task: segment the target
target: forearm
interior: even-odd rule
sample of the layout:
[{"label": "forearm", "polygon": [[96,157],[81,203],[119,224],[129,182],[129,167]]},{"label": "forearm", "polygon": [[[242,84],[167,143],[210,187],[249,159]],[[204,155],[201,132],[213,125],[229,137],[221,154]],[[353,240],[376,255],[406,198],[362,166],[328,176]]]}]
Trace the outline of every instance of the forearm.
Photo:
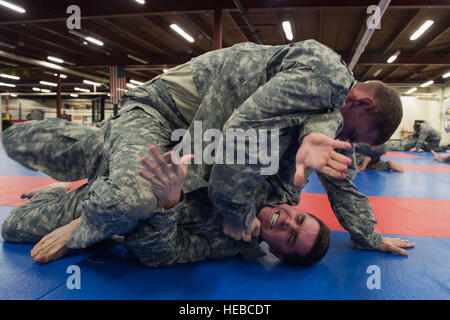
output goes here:
[{"label": "forearm", "polygon": [[338,180],[327,177],[319,173],[319,177],[327,192],[331,207],[342,227],[347,230],[350,234],[351,239],[357,248],[373,250],[382,242],[382,238],[374,228],[377,222],[367,197],[357,191],[355,185],[347,179],[343,180]]}]

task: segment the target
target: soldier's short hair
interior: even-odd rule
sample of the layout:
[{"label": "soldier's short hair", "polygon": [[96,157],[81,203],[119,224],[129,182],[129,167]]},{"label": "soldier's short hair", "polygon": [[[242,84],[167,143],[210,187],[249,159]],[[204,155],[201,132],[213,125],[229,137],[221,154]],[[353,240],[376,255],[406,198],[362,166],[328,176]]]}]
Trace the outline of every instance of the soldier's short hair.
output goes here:
[{"label": "soldier's short hair", "polygon": [[398,93],[391,87],[381,81],[376,80],[372,80],[365,83],[374,89],[374,101],[375,99],[374,108],[369,110],[370,115],[375,121],[373,124],[378,131],[379,129],[379,134],[377,140],[373,143],[376,145],[380,145],[389,140],[389,139],[398,127],[402,119],[403,114],[402,103]]},{"label": "soldier's short hair", "polygon": [[312,266],[323,258],[327,252],[329,248],[330,238],[330,230],[320,219],[313,215],[308,213],[314,219],[319,223],[320,229],[314,244],[310,252],[306,256],[298,254],[297,253],[288,255],[284,254],[281,261],[291,264],[305,266]]},{"label": "soldier's short hair", "polygon": [[14,123],[8,120],[2,120],[2,131],[3,131],[12,126]]}]

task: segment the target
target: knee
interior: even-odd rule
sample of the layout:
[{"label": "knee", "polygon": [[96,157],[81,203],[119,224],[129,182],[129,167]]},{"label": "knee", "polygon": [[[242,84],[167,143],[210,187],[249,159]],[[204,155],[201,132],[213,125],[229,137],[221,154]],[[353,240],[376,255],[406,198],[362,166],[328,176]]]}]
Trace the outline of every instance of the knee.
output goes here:
[{"label": "knee", "polygon": [[123,215],[132,218],[144,219],[156,209],[157,202],[153,194],[149,191],[150,187],[147,185],[147,190],[141,189],[139,184],[134,183],[128,184],[123,183],[119,184],[106,179],[98,179],[90,186],[89,199],[85,204],[86,211],[91,212],[98,212],[104,214]]},{"label": "knee", "polygon": [[18,236],[19,232],[18,224],[17,223],[13,217],[12,213],[11,213],[1,226],[1,235],[3,239],[7,242],[21,242],[18,240],[20,240]]}]

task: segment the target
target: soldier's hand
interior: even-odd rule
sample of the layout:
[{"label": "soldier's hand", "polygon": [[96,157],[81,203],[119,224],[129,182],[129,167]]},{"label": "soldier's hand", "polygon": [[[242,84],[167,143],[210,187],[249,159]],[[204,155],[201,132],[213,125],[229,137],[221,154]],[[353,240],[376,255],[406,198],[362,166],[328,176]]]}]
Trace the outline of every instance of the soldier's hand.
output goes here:
[{"label": "soldier's hand", "polygon": [[251,241],[253,237],[258,237],[260,233],[261,224],[259,219],[255,218],[250,226],[246,228],[232,224],[224,220],[223,223],[223,233],[228,236],[238,241],[242,240],[247,242]]},{"label": "soldier's hand", "polygon": [[181,193],[181,188],[184,180],[187,175],[187,162],[194,157],[191,155],[182,156],[181,160],[173,161],[172,152],[167,153],[170,163],[167,163],[161,155],[156,146],[151,146],[149,149],[149,153],[154,160],[153,162],[147,157],[145,157],[140,160],[146,169],[146,170],[138,170],[139,175],[148,181],[152,183],[153,193],[161,205],[165,208],[170,208],[180,201]]},{"label": "soldier's hand", "polygon": [[376,250],[384,252],[388,252],[398,254],[404,256],[408,256],[408,252],[401,248],[408,248],[415,247],[415,243],[409,243],[409,241],[405,239],[395,238],[383,237],[383,241],[376,249]]},{"label": "soldier's hand", "polygon": [[336,152],[335,149],[351,149],[351,143],[331,139],[330,137],[317,133],[309,133],[303,140],[301,145],[296,154],[296,171],[294,179],[294,183],[297,187],[301,187],[304,182],[304,170],[308,168],[325,174],[334,178],[343,179],[345,178],[345,173],[352,162],[350,158]]}]

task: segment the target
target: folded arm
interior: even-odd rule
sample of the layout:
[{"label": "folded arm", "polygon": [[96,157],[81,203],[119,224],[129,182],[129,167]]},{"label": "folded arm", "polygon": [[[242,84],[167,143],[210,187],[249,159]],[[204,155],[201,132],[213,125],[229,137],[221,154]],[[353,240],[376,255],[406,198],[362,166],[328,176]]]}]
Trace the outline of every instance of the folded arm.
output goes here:
[{"label": "folded arm", "polygon": [[[270,175],[276,174],[278,167],[278,161],[285,151],[279,148],[276,131],[303,125],[310,115],[327,112],[331,108],[329,86],[313,71],[306,67],[281,72],[261,87],[240,106],[228,120],[223,129],[224,137],[224,145],[226,145],[226,134],[227,130],[267,129],[274,133],[274,142],[269,138],[266,145],[258,143],[257,159],[261,161],[261,155],[270,153],[277,165]],[[268,175],[263,175],[261,169],[267,168],[259,162],[251,165],[241,164],[216,164],[211,171],[209,192],[211,200],[227,222],[239,227],[246,228],[252,225],[257,212],[254,203],[254,194],[256,186],[266,179]],[[327,152],[328,160],[313,168],[320,171],[324,168],[334,151],[332,142],[328,141]],[[248,146],[249,137],[245,137],[244,151],[245,159],[255,158],[255,153],[250,153]],[[309,166],[314,166],[312,162],[307,162],[309,157],[298,160]],[[317,154],[312,151],[308,153],[311,157]]]}]

